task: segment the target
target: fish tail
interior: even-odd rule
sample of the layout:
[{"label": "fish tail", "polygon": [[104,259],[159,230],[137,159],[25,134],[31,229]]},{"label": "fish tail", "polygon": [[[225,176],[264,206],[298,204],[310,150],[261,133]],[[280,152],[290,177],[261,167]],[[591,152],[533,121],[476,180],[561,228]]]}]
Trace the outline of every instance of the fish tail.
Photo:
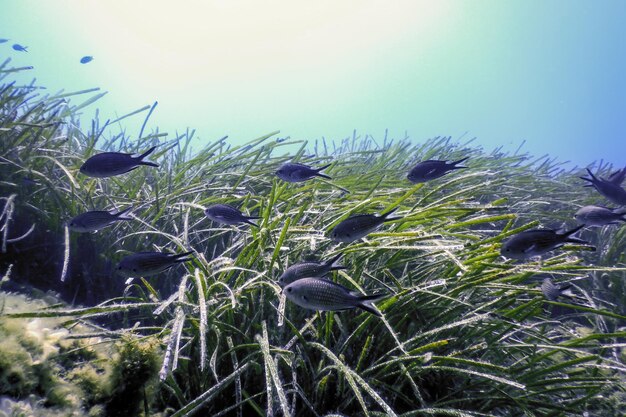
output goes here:
[{"label": "fish tail", "polygon": [[386,297],[386,294],[377,294],[373,295],[359,296],[359,301],[357,307],[362,309],[379,317],[383,315],[375,308],[374,308],[372,304]]},{"label": "fish tail", "polygon": [[396,207],[391,210],[381,215],[380,217],[382,217],[384,222],[396,220],[404,218],[402,217],[404,216],[387,217],[390,215],[396,211],[397,211],[399,207]]},{"label": "fish tail", "polygon": [[175,254],[171,256],[174,261],[177,262],[185,262],[191,260],[191,258],[185,258],[186,256],[191,255],[195,252],[192,251],[187,252],[178,254]]},{"label": "fish tail", "polygon": [[133,206],[128,207],[128,208],[118,212],[115,215],[118,220],[132,220],[132,218],[128,217],[123,217],[124,215],[133,209]]},{"label": "fish tail", "polygon": [[155,167],[159,167],[159,164],[153,163],[155,162],[144,161],[140,161],[139,164],[142,165],[150,166]]},{"label": "fish tail", "polygon": [[143,159],[152,153],[157,147],[158,146],[154,146],[148,150],[139,156],[138,155],[137,159],[142,160]]},{"label": "fish tail", "polygon": [[344,254],[340,253],[334,257],[326,262],[325,264],[330,270],[334,270],[347,269],[346,267],[341,265],[335,264],[343,255]]},{"label": "fish tail", "polygon": [[456,169],[460,169],[467,168],[466,166],[456,166],[456,165],[465,161],[470,158],[469,157],[469,156],[466,157],[461,159],[450,163],[450,168]]},{"label": "fish tail", "polygon": [[255,223],[250,220],[251,219],[256,219],[261,217],[245,217],[242,221],[248,224],[249,224],[258,228],[259,227],[258,224]]},{"label": "fish tail", "polygon": [[324,174],[317,172],[316,171],[315,176],[321,177],[327,179],[332,179],[331,177],[325,174]]}]

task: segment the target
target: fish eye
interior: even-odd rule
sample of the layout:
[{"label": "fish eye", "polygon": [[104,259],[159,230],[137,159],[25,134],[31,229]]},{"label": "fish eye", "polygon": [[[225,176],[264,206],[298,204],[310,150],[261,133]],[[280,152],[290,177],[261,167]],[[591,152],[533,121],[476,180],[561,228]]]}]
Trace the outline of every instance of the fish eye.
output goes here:
[{"label": "fish eye", "polygon": [[287,288],[286,291],[290,293],[292,292],[292,288]]},{"label": "fish eye", "polygon": [[133,268],[132,271],[136,273],[137,272],[137,268]]}]

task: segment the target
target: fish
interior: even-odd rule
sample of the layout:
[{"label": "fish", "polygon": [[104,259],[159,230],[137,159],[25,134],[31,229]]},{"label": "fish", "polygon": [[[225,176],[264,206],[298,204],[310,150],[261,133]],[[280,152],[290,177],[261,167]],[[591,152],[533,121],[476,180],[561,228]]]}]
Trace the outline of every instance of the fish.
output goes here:
[{"label": "fish", "polygon": [[[588,168],[587,171],[591,178],[583,177],[578,177],[591,183],[586,186],[592,186],[602,195],[612,202],[619,205],[626,205],[626,191],[618,184],[604,179],[600,177],[596,177]],[[614,179],[619,177],[613,176]]]},{"label": "fish", "polygon": [[619,224],[619,222],[626,222],[626,212],[615,211],[618,209],[611,209],[606,207],[591,205],[583,207],[576,212],[574,218],[580,223],[589,226],[602,226],[612,224]]},{"label": "fish", "polygon": [[91,62],[93,60],[93,56],[85,56],[81,58],[80,61],[81,64],[85,64]]},{"label": "fish", "polygon": [[546,277],[543,281],[541,285],[541,290],[544,296],[550,301],[554,301],[560,296],[566,296],[566,297],[578,299],[579,297],[574,294],[571,290],[572,284],[567,284],[563,286],[558,286],[553,283],[549,277]]},{"label": "fish", "polygon": [[138,252],[125,257],[121,260],[117,267],[117,272],[127,277],[135,276],[148,276],[160,273],[180,263],[188,261],[192,259],[186,257],[194,252],[187,252],[179,254],[174,254],[162,252]]},{"label": "fish", "polygon": [[11,39],[6,39],[2,38],[1,40],[0,38],[0,43],[4,43],[10,40]]},{"label": "fish", "polygon": [[70,230],[81,233],[97,231],[112,224],[117,221],[123,221],[132,220],[132,218],[122,216],[132,210],[132,206],[114,214],[108,211],[89,211],[81,214],[74,217],[67,223]]},{"label": "fish", "polygon": [[322,277],[334,270],[346,269],[346,267],[335,264],[343,254],[341,253],[323,263],[315,262],[305,262],[297,263],[287,268],[279,278],[278,282],[281,287],[283,287],[299,279],[307,277]]},{"label": "fish", "polygon": [[327,168],[332,164],[329,164],[316,169],[306,165],[297,163],[285,163],[276,171],[276,175],[281,179],[285,181],[294,183],[297,182],[302,182],[308,180],[317,176],[328,179],[333,179],[329,176],[319,172]]},{"label": "fish", "polygon": [[286,286],[283,291],[287,299],[299,306],[307,309],[325,311],[341,311],[355,308],[359,308],[380,317],[382,315],[371,304],[386,297],[387,294],[362,295],[352,292],[347,288],[341,285],[326,279],[311,277],[306,277],[295,281]]},{"label": "fish", "polygon": [[12,47],[14,50],[22,52],[28,52],[27,49],[28,47],[17,44],[13,44]]},{"label": "fish", "polygon": [[256,227],[259,226],[255,223],[250,220],[252,219],[258,219],[261,217],[253,216],[246,216],[239,210],[231,206],[223,204],[216,204],[206,208],[204,211],[205,215],[211,220],[216,222],[230,225],[234,225],[242,223],[246,223]]},{"label": "fish", "polygon": [[626,177],[626,167],[624,167],[624,168],[613,173],[609,175],[608,179],[607,180],[612,183],[614,184],[621,185]]},{"label": "fish", "polygon": [[80,168],[81,173],[88,176],[98,178],[104,178],[124,174],[133,170],[142,165],[156,167],[160,166],[155,163],[142,160],[156,149],[156,145],[137,157],[133,157],[134,154],[130,154],[117,152],[106,152],[95,155],[86,160]]},{"label": "fish", "polygon": [[443,160],[428,160],[420,162],[413,168],[411,170],[407,176],[407,179],[413,183],[421,183],[441,177],[449,172],[458,169],[465,169],[465,166],[458,166],[456,165],[467,160],[469,157],[464,158],[456,161],[450,162]]},{"label": "fish", "polygon": [[587,244],[589,243],[581,239],[572,237],[571,235],[582,229],[585,225],[581,225],[573,229],[560,233],[556,231],[548,229],[529,230],[517,234],[512,237],[503,244],[501,250],[501,254],[506,257],[514,259],[522,260],[543,254],[559,247],[567,243],[574,243]]},{"label": "fish", "polygon": [[340,222],[330,233],[330,239],[337,242],[349,243],[360,239],[373,232],[374,231],[385,222],[401,219],[403,216],[389,217],[388,216],[397,210],[397,207],[384,214],[380,215],[367,214],[352,216]]}]

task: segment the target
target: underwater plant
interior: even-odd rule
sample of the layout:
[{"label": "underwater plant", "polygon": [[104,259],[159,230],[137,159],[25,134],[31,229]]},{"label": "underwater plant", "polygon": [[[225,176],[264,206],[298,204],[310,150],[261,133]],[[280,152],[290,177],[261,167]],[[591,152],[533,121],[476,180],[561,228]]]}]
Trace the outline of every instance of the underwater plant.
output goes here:
[{"label": "underwater plant", "polygon": [[[354,135],[341,141],[276,140],[276,131],[242,145],[229,145],[225,137],[192,151],[193,130],[172,138],[157,129],[145,133],[154,105],[102,124],[96,117],[87,129],[81,128],[79,112],[99,98],[99,93],[74,106],[73,101],[96,90],[43,95],[33,86],[16,86],[9,76],[17,70],[5,62],[0,68],[0,202],[2,233],[2,271],[13,265],[12,279],[57,289],[67,298],[88,306],[62,306],[6,315],[8,320],[26,317],[57,317],[97,323],[100,334],[108,339],[156,337],[163,353],[159,361],[160,386],[152,403],[133,408],[133,412],[172,410],[172,416],[275,415],[455,416],[512,415],[618,415],[624,412],[624,352],[626,228],[613,225],[578,233],[590,245],[567,244],[541,258],[521,262],[500,258],[500,245],[515,234],[539,227],[572,226],[575,211],[596,202],[598,197],[577,178],[584,172],[550,158],[483,150],[468,140],[439,137],[420,142]],[[344,268],[329,273],[328,278],[361,294],[388,293],[376,306],[382,317],[358,310],[315,312],[285,301],[277,281],[290,264],[330,258],[340,252]],[[184,253],[192,250],[198,255],[181,266],[127,283],[113,268],[127,254],[146,251]],[[156,146],[150,157],[160,168],[139,169],[111,178],[91,178],[79,173],[83,162],[98,152],[139,153]],[[400,217],[353,243],[338,243],[327,238],[331,230],[353,215],[394,212]],[[71,233],[64,222],[86,211],[118,209],[132,205],[134,220],[93,233]],[[468,168],[416,185],[405,178],[416,162],[434,159],[457,161],[469,157]],[[222,203],[259,216],[258,227],[212,223],[203,213],[207,207]],[[274,173],[287,162],[325,168],[330,179],[295,183],[281,181]],[[546,299],[540,288],[546,274],[556,283],[567,282],[586,302]],[[155,369],[155,346],[133,360],[143,377],[128,388],[135,399]],[[112,131],[118,120],[148,112],[137,135]],[[594,170],[606,178],[614,167],[598,164]]]}]

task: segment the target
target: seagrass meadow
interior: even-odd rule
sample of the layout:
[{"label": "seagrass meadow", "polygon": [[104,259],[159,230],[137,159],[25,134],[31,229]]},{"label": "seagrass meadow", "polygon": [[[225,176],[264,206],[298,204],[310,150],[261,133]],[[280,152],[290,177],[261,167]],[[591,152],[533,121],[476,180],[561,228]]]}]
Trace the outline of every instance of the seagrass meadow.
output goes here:
[{"label": "seagrass meadow", "polygon": [[[100,96],[96,90],[45,95],[36,85],[17,86],[11,77],[17,70],[7,60],[0,69],[0,214],[3,287],[15,282],[58,292],[66,302],[31,311],[3,313],[2,321],[47,317],[59,318],[67,328],[88,326],[92,332],[70,332],[67,338],[99,338],[99,345],[132,341],[157,345],[160,365],[146,374],[156,389],[128,391],[142,402],[130,411],[89,415],[258,416],[613,416],[626,414],[624,347],[625,334],[626,226],[587,228],[579,235],[595,246],[567,245],[540,260],[516,262],[500,257],[501,242],[516,232],[539,227],[573,227],[573,213],[583,205],[605,203],[578,178],[585,170],[567,168],[555,158],[483,149],[472,142],[440,137],[422,141],[354,136],[341,141],[305,141],[279,137],[276,131],[236,147],[223,138],[191,151],[192,130],[174,137],[147,127],[154,105],[111,121],[93,120],[90,126],[80,126],[78,114]],[[276,281],[287,266],[306,259],[324,260],[341,253],[344,270],[334,272],[329,278],[362,293],[386,292],[389,296],[376,304],[382,318],[357,310],[317,313],[284,301]],[[88,178],[77,170],[85,159],[101,151],[142,152],[155,144],[159,147],[150,157],[160,168],[142,167],[122,176],[105,179]],[[156,276],[127,281],[115,273],[116,262],[131,252],[148,251],[194,252],[193,260]],[[339,245],[325,237],[331,228],[352,214],[394,210],[402,219],[388,223],[362,241]],[[133,219],[88,235],[67,231],[65,221],[87,210],[131,207]],[[431,158],[457,160],[467,156],[467,168],[425,184],[410,184],[405,175],[417,161]],[[203,208],[214,203],[228,203],[258,217],[259,227],[222,227],[205,218]],[[332,163],[324,172],[333,178],[293,184],[280,181],[273,173],[285,161],[298,161],[317,166]],[[546,300],[538,286],[546,275],[558,283],[571,282],[580,300]],[[129,117],[145,119],[138,135],[119,128]],[[605,176],[617,168],[598,163],[589,167]]]}]

